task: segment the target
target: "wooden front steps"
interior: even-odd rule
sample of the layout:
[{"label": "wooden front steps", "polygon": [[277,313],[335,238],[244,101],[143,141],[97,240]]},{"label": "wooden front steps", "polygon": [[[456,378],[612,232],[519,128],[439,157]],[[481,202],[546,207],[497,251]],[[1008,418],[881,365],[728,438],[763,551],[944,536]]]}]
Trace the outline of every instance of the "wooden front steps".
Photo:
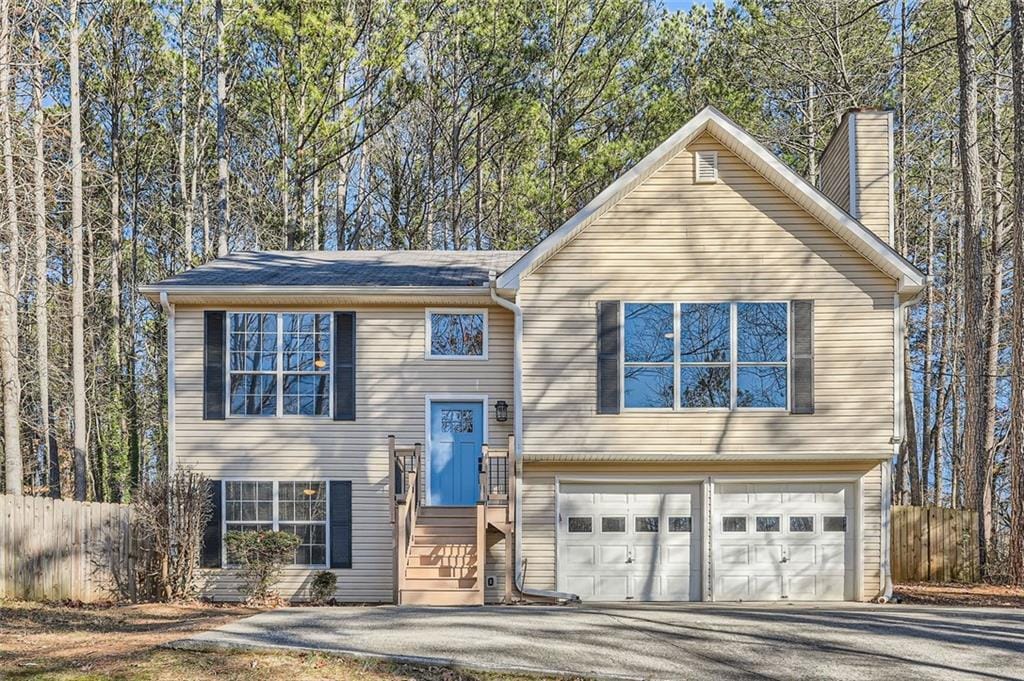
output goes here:
[{"label": "wooden front steps", "polygon": [[482,591],[479,587],[480,564],[479,557],[482,553],[477,544],[477,507],[421,507],[417,516],[409,551],[408,562],[401,567],[403,571],[399,599],[400,605],[433,605],[442,606],[482,604]]}]

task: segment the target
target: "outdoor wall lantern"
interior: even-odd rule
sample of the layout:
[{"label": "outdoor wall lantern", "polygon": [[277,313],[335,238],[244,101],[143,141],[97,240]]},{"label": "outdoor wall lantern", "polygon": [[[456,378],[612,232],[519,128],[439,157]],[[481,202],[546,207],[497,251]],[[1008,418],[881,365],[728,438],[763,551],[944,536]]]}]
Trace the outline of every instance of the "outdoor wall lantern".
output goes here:
[{"label": "outdoor wall lantern", "polygon": [[506,422],[508,419],[508,405],[506,401],[502,400],[498,400],[495,404],[495,417],[497,422]]}]

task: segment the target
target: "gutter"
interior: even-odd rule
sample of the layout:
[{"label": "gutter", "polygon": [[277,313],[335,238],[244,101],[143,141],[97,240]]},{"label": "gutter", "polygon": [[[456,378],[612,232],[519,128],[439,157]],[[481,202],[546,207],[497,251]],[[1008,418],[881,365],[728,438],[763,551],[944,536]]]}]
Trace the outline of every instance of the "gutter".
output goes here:
[{"label": "gutter", "polygon": [[167,398],[168,404],[167,417],[168,475],[173,476],[175,472],[175,395],[176,391],[175,380],[175,351],[176,347],[175,330],[175,309],[174,304],[170,303],[167,291],[161,290],[159,294],[160,303],[167,316]]},{"label": "gutter", "polygon": [[316,286],[294,285],[224,285],[216,286],[166,285],[152,284],[138,287],[141,293],[152,300],[159,296],[162,300],[165,295],[187,297],[214,297],[221,299],[236,296],[246,297],[255,295],[301,297],[306,298],[327,297],[378,298],[388,296],[439,296],[443,297],[462,296],[488,297],[488,285],[462,286]]},{"label": "gutter", "polygon": [[[496,273],[492,270],[489,274],[489,288],[491,300],[501,307],[512,312],[514,316],[513,395],[513,430],[515,445],[515,466],[517,471],[522,470],[523,432],[522,377],[523,317],[521,308],[518,303],[518,290],[515,294],[515,302],[511,302],[497,294]],[[514,586],[524,596],[548,601],[569,602],[579,602],[579,598],[576,594],[554,591],[527,589],[524,583],[525,578],[522,558],[522,484],[517,484],[515,489],[514,548]]]}]

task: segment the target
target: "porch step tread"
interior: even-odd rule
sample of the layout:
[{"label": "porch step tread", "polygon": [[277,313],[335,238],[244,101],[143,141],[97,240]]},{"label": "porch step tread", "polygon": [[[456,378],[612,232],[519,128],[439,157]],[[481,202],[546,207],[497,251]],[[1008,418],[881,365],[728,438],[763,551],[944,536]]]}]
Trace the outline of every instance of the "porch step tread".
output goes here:
[{"label": "porch step tread", "polygon": [[464,579],[476,579],[476,560],[469,564],[468,560],[466,565],[417,565],[412,563],[406,566],[406,575],[412,578],[437,578],[463,580]]},{"label": "porch step tread", "polygon": [[476,589],[477,581],[476,577],[468,578],[421,577],[415,577],[407,576],[403,590],[408,591],[413,591],[417,590],[424,591],[443,591]]},{"label": "porch step tread", "polygon": [[454,569],[459,568],[465,569],[470,568],[475,568],[478,562],[476,558],[475,554],[469,555],[417,554],[414,553],[411,557],[411,561],[418,562],[418,565],[413,564],[414,567],[442,567]]}]

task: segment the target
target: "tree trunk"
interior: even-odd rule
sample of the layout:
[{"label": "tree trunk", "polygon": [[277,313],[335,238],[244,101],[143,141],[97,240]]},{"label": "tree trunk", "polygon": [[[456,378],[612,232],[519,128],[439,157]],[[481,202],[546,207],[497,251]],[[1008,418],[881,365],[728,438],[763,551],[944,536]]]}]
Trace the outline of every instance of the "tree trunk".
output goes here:
[{"label": "tree trunk", "polygon": [[0,107],[0,122],[3,138],[4,178],[6,201],[6,218],[9,242],[6,267],[0,263],[0,277],[4,288],[0,305],[0,360],[2,364],[4,423],[5,487],[8,494],[19,495],[23,493],[23,464],[20,433],[20,414],[21,388],[19,368],[18,313],[19,283],[18,271],[20,240],[13,148],[12,100],[11,45],[14,33],[11,23],[12,6],[10,0],[0,0]]},{"label": "tree trunk", "polygon": [[[928,478],[931,470],[931,457],[934,450],[931,437],[932,397],[933,385],[932,381],[933,361],[934,286],[928,286],[925,293],[925,311],[924,324],[925,328],[923,374],[922,378],[921,451],[921,482],[924,499],[927,505],[930,498],[936,498],[935,505],[938,505],[937,497],[938,483],[935,488],[936,493],[934,497],[930,494]],[[934,252],[933,183],[934,166],[930,163],[926,187],[926,199],[929,203],[926,208],[927,219],[926,240],[928,271],[930,275],[934,273]]]},{"label": "tree trunk", "polygon": [[1003,81],[999,69],[998,46],[993,44],[994,74],[991,128],[993,161],[993,190],[992,223],[990,235],[989,292],[986,323],[987,337],[986,359],[984,373],[987,384],[985,392],[986,400],[983,450],[985,475],[983,506],[984,510],[987,541],[992,544],[994,528],[992,517],[993,499],[993,468],[995,460],[997,404],[997,377],[999,369],[1001,310],[1003,283],[1003,261],[1001,249],[1005,230],[1005,212],[1003,200],[1003,176],[1002,121],[999,99]]},{"label": "tree trunk", "polygon": [[72,377],[74,434],[73,439],[75,473],[75,500],[84,501],[86,497],[87,438],[88,434],[86,399],[84,311],[83,183],[80,79],[80,37],[79,0],[70,0],[69,61],[70,115],[71,202],[72,224]]},{"label": "tree trunk", "polygon": [[223,0],[215,0],[216,46],[216,127],[218,166],[218,191],[217,210],[218,232],[218,256],[228,255],[228,233],[230,221],[229,192],[229,172],[227,156],[226,105],[226,71]]},{"label": "tree trunk", "polygon": [[[1024,585],[1024,288],[1018,285],[1013,287],[1011,322],[1012,355],[1011,374],[1010,424],[1008,458],[1010,465],[1010,495],[1009,570],[1011,578],[1017,585]],[[1014,147],[1014,178],[1013,271],[1018,277],[1024,270],[1024,175],[1024,0],[1011,0],[1011,23]]]},{"label": "tree trunk", "polygon": [[178,144],[178,164],[179,198],[181,204],[184,242],[183,247],[183,266],[187,269],[191,267],[193,260],[193,209],[192,198],[189,193],[186,179],[187,175],[186,160],[188,62],[185,46],[186,42],[185,24],[187,11],[187,0],[181,0],[180,6],[179,29],[180,69],[179,101],[180,113],[180,126]]},{"label": "tree trunk", "polygon": [[974,14],[972,0],[955,0],[959,77],[959,134],[964,213],[963,220],[963,248],[964,400],[965,416],[962,454],[964,464],[966,505],[978,511],[980,563],[983,575],[987,558],[985,510],[984,505],[987,476],[984,435],[986,425],[987,381],[985,377],[987,340],[985,319],[983,283],[984,274],[981,227],[982,219],[982,199],[977,107],[978,99],[977,69],[973,31]]},{"label": "tree trunk", "polygon": [[33,26],[32,40],[33,54],[32,78],[33,134],[34,147],[33,168],[35,223],[35,273],[36,361],[39,377],[39,427],[40,441],[46,449],[47,478],[50,496],[57,499],[61,498],[59,461],[55,435],[51,425],[48,333],[48,244],[46,228],[45,161],[44,136],[45,118],[43,100],[42,62],[43,56],[39,24]]}]

